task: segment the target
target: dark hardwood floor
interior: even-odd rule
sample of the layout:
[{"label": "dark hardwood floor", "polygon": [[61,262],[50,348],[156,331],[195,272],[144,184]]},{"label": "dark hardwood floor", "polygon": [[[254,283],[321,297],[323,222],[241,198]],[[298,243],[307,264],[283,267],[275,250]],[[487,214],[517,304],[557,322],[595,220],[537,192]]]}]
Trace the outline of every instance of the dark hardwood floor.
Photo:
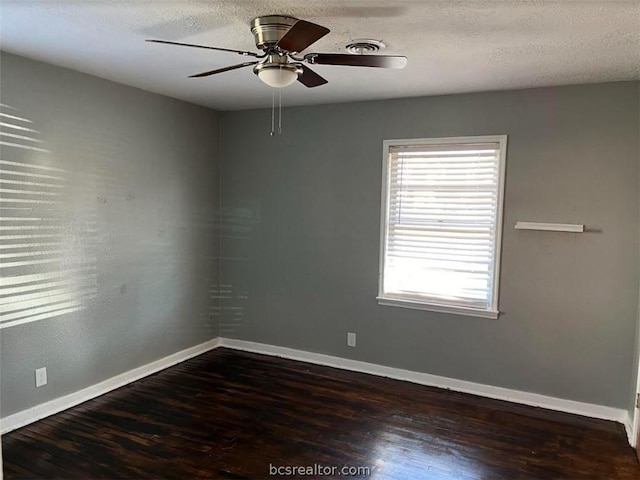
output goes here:
[{"label": "dark hardwood floor", "polygon": [[[5,479],[30,478],[179,478],[264,479],[288,466],[315,468],[317,475],[293,476],[289,478],[336,478],[351,473],[342,467],[371,469],[353,477],[402,480],[425,479],[640,479],[640,468],[620,424],[561,413],[288,360],[222,349],[218,349],[68,410],[2,436]],[[337,467],[333,475],[320,475],[320,467]]]}]

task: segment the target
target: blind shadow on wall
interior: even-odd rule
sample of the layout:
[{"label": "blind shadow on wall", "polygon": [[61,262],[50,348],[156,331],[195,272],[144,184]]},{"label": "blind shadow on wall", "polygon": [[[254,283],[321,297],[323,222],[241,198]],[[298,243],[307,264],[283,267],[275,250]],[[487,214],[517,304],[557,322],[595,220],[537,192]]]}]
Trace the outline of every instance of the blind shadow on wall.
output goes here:
[{"label": "blind shadow on wall", "polygon": [[64,199],[68,192],[69,172],[54,165],[52,153],[41,139],[39,130],[32,120],[21,115],[19,109],[0,103],[0,328],[46,319],[82,310],[97,294],[96,249],[96,214],[88,209],[71,216],[63,207]]},{"label": "blind shadow on wall", "polygon": [[251,242],[255,241],[256,230],[260,223],[260,211],[259,204],[255,202],[240,202],[236,205],[222,208],[220,213],[221,243],[221,269],[223,281],[219,284],[219,289],[215,288],[211,291],[218,291],[220,296],[220,312],[219,335],[223,337],[227,336],[235,337],[242,329],[251,288]]}]

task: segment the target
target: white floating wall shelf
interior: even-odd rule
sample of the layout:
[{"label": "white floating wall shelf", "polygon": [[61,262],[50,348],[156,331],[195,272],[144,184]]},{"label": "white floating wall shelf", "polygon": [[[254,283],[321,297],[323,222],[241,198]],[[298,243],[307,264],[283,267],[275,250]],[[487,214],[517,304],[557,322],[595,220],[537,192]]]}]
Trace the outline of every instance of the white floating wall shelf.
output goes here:
[{"label": "white floating wall shelf", "polygon": [[563,232],[584,233],[584,224],[571,224],[549,223],[523,222],[517,222],[514,229],[529,230],[554,231],[559,232]]}]

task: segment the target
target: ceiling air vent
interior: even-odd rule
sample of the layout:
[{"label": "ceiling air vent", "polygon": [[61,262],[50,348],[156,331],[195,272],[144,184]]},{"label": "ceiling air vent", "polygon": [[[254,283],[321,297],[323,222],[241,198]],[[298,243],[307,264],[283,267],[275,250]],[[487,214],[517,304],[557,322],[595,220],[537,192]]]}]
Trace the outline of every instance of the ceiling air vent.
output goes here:
[{"label": "ceiling air vent", "polygon": [[384,49],[386,46],[382,41],[370,39],[355,39],[344,48],[350,53],[355,54],[365,54],[374,53]]}]

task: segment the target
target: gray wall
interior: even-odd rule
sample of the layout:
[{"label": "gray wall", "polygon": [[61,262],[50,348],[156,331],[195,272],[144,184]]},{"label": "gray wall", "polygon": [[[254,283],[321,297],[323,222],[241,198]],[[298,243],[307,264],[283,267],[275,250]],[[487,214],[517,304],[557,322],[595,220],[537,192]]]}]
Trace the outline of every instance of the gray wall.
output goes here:
[{"label": "gray wall", "polygon": [[631,420],[634,421],[634,416],[636,413],[636,395],[640,392],[637,390],[639,386],[638,383],[640,379],[638,377],[639,373],[640,349],[640,306],[639,304],[638,321],[636,326],[635,345],[633,358],[632,379],[630,389],[630,395],[628,409]]},{"label": "gray wall", "polygon": [[[220,333],[225,336],[289,347],[574,400],[622,408],[629,406],[638,293],[639,83],[629,82],[284,109],[283,135],[269,138],[270,112],[266,110],[223,113],[222,118],[222,271],[224,294]],[[501,318],[492,320],[381,306],[376,301],[378,267],[382,139],[476,135],[509,134],[500,297]],[[588,234],[572,234],[513,230],[516,221],[586,223]],[[345,347],[347,331],[358,333],[358,348]]]},{"label": "gray wall", "polygon": [[[637,315],[635,342],[634,356],[632,372],[632,381],[630,391],[629,407],[628,408],[631,419],[633,422],[636,414],[640,415],[640,410],[636,410],[636,395],[640,393],[640,315],[640,291],[639,294],[639,301]],[[638,137],[640,138],[640,123],[639,121]],[[640,91],[640,81],[638,84],[638,88]],[[638,115],[640,116],[640,109],[639,107]],[[636,446],[640,449],[640,444]],[[638,266],[640,272],[640,263]]]},{"label": "gray wall", "polygon": [[[0,231],[2,262],[0,292],[1,319],[25,318],[37,321],[0,330],[0,392],[2,417],[85,387],[217,336],[217,242],[219,126],[217,112],[78,73],[3,53],[1,59],[1,112],[29,120],[33,123],[3,117],[3,121],[30,128],[36,132],[6,128],[5,133],[24,133],[23,138],[2,136],[3,142],[16,143],[19,147],[1,145],[2,210]],[[49,385],[34,388],[34,368],[48,367]],[[14,237],[30,233],[32,238]]]},{"label": "gray wall", "polygon": [[[639,84],[635,82],[284,109],[284,135],[269,138],[270,111],[223,113],[220,138],[217,112],[5,53],[0,59],[0,111],[29,120],[30,131],[3,130],[26,138],[2,136],[1,140],[20,147],[0,145],[1,244],[0,321],[16,317],[35,321],[0,330],[0,415],[5,416],[87,386],[219,335],[290,347],[614,407],[629,408],[638,294]],[[497,321],[380,306],[376,304],[382,139],[505,133],[509,135],[500,317]],[[514,231],[516,220],[586,223],[589,232],[581,235]],[[222,318],[218,325],[218,239],[219,157],[222,161]],[[48,367],[49,385],[35,390],[32,371],[41,366]],[[346,331],[358,333],[358,348],[346,348]],[[26,126],[21,120],[4,118],[9,123]]]}]

